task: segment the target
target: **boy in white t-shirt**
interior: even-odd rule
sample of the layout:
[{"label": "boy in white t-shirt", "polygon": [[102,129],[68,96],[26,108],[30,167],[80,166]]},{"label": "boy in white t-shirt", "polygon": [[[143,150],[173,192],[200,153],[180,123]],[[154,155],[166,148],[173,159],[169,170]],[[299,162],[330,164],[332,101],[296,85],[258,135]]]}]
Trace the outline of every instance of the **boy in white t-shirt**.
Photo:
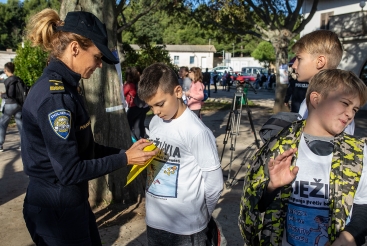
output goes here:
[{"label": "boy in white t-shirt", "polygon": [[260,236],[261,245],[302,245],[318,246],[323,245],[363,245],[367,232],[367,168],[362,164],[367,163],[367,149],[364,141],[347,134],[343,130],[353,119],[360,106],[364,105],[367,100],[367,87],[358,77],[351,72],[335,69],[326,69],[316,74],[311,80],[307,91],[306,98],[309,115],[307,119],[293,123],[267,142],[256,154],[252,163],[248,166],[241,205],[239,223],[240,228],[247,245],[258,245]]},{"label": "boy in white t-shirt", "polygon": [[204,124],[184,103],[182,99],[183,90],[179,84],[178,79],[174,71],[164,64],[157,63],[148,67],[143,71],[138,88],[138,94],[151,108],[155,115],[149,125],[150,138],[161,151],[148,167],[146,194],[146,217],[148,242],[149,246],[162,245],[206,245],[208,222],[221,194],[223,187],[223,179],[214,136]]},{"label": "boy in white t-shirt", "polygon": [[[328,30],[317,30],[305,35],[301,38],[293,45],[292,50],[296,55],[296,59],[291,67],[295,69],[298,82],[309,82],[310,80],[315,74],[324,69],[336,69],[341,60],[343,52],[342,44],[340,42],[337,35],[333,32]],[[308,116],[308,112],[306,102],[306,98],[302,103],[299,110],[299,114],[306,120]],[[354,134],[355,124],[353,120],[345,129],[345,132],[352,135]]]}]

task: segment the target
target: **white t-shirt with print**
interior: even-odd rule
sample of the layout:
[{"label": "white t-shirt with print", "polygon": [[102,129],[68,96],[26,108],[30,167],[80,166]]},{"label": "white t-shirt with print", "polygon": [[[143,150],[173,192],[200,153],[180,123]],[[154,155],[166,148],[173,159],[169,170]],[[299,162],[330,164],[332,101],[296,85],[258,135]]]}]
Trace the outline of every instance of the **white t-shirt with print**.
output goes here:
[{"label": "white t-shirt with print", "polygon": [[147,168],[148,174],[147,178],[146,197],[146,222],[148,226],[177,234],[186,235],[190,235],[198,232],[204,229],[209,221],[210,217],[205,203],[204,184],[202,176],[202,171],[212,171],[218,169],[220,165],[215,139],[212,133],[196,115],[191,110],[187,108],[179,118],[168,121],[165,121],[156,116],[151,120],[150,127],[150,138],[154,143],[158,147],[162,150]]},{"label": "white t-shirt with print", "polygon": [[[327,230],[329,221],[329,181],[331,169],[332,153],[327,156],[320,156],[313,153],[307,145],[302,134],[298,149],[298,158],[296,164],[299,168],[299,172],[292,184],[292,193],[289,202],[282,242],[282,246],[296,245],[298,246],[315,245],[317,241],[319,245],[324,245],[328,240]],[[363,168],[361,177],[354,200],[355,204],[367,204],[367,191],[366,182],[367,168]],[[364,157],[363,162],[367,164],[367,149],[364,145]]]},{"label": "white t-shirt with print", "polygon": [[[303,119],[307,119],[308,117],[308,110],[306,102],[306,99],[304,99],[300,106],[299,112],[298,112],[302,117]],[[355,121],[353,120],[344,130],[344,132],[350,135],[354,135],[355,127]]]}]

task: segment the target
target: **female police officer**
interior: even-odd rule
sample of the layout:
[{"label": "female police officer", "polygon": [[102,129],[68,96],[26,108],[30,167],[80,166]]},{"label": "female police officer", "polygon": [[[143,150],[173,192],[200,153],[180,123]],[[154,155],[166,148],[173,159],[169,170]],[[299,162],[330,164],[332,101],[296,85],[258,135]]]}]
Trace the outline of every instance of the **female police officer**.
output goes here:
[{"label": "female police officer", "polygon": [[26,224],[33,240],[38,245],[101,245],[100,239],[95,219],[88,202],[88,181],[111,172],[132,163],[142,164],[156,153],[152,152],[143,152],[142,149],[149,144],[147,140],[140,140],[127,151],[114,148],[101,146],[94,142],[90,124],[90,119],[82,100],[77,91],[78,82],[82,78],[88,79],[97,67],[102,67],[102,60],[110,64],[119,63],[107,47],[107,35],[105,25],[98,20],[93,14],[86,12],[72,12],[68,13],[63,23],[57,13],[50,9],[45,9],[31,18],[28,25],[28,37],[34,45],[40,46],[51,54],[53,58],[29,93],[23,108],[22,155],[24,169],[30,180],[25,199],[23,212]]}]

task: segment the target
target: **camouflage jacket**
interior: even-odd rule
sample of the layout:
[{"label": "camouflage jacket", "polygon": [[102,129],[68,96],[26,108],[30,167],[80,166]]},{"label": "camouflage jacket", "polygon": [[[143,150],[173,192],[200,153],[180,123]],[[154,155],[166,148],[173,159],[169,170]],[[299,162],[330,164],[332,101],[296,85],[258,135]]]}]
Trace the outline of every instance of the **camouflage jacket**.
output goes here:
[{"label": "camouflage jacket", "polygon": [[[268,171],[268,164],[270,157],[275,157],[287,150],[298,146],[306,121],[303,120],[292,123],[289,128],[283,129],[278,135],[267,142],[255,155],[247,166],[243,194],[241,198],[239,221],[238,221],[241,232],[246,244],[251,246],[262,245],[281,245],[284,227],[284,221],[287,213],[288,199],[290,197],[292,190],[291,184],[284,186],[276,196],[273,202],[267,207],[265,212],[261,213],[258,208],[258,204],[262,196],[269,178]],[[362,164],[363,157],[364,141],[358,139],[343,132],[334,138],[334,146],[330,177],[329,192],[330,209],[329,214],[330,219],[328,228],[329,242],[333,242],[338,236],[340,231],[344,229],[346,220],[351,210],[354,198],[362,171],[363,163]],[[296,165],[297,153],[292,161],[292,166]]]}]

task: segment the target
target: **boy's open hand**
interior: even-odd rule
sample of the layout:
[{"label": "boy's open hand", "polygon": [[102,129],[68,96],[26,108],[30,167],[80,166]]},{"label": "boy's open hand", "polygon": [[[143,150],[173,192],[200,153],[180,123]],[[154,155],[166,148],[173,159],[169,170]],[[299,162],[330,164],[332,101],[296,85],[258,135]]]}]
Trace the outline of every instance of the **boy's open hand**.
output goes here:
[{"label": "boy's open hand", "polygon": [[143,151],[144,148],[152,144],[151,142],[145,139],[141,139],[136,142],[125,152],[127,157],[127,160],[128,164],[133,165],[131,164],[143,165],[146,163],[145,162],[158,153],[159,149],[157,147],[155,150],[151,151]]},{"label": "boy's open hand", "polygon": [[299,168],[296,166],[291,168],[291,161],[293,157],[294,153],[296,153],[297,149],[296,148],[294,149],[290,149],[284,152],[283,154],[279,155],[274,159],[270,159],[268,165],[270,180],[267,189],[270,192],[291,182],[294,180],[298,172]]}]

